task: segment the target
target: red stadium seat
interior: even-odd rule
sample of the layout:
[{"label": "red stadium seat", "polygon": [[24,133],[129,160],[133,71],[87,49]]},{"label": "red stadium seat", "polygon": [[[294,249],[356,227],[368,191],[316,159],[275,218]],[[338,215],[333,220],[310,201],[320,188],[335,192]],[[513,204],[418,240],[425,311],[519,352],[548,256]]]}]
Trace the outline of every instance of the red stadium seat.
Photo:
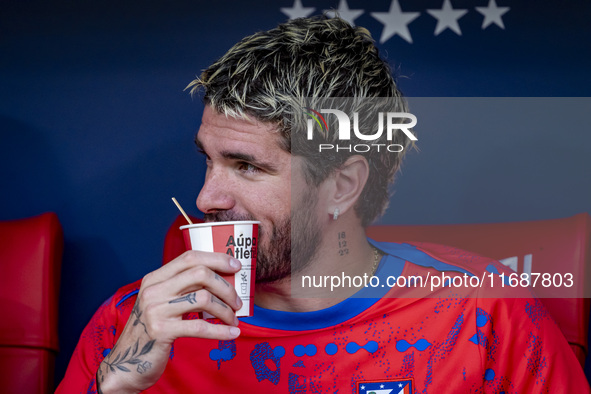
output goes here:
[{"label": "red stadium seat", "polygon": [[61,264],[63,248],[63,231],[55,213],[47,213],[27,219],[0,222],[0,393],[53,393],[53,380],[55,356],[58,350],[58,300]]},{"label": "red stadium seat", "polygon": [[[162,265],[166,264],[180,255],[186,250],[182,233],[178,227],[188,224],[187,220],[181,215],[179,215],[169,228],[165,237]],[[204,221],[189,215],[193,223],[200,223]]]},{"label": "red stadium seat", "polygon": [[[367,229],[368,236],[378,241],[403,242],[428,242],[452,246],[501,261],[519,273],[571,273],[577,286],[574,294],[570,293],[568,298],[548,298],[554,294],[537,290],[538,295],[563,332],[580,362],[583,366],[588,348],[587,337],[590,307],[589,288],[591,269],[591,218],[586,212],[569,218],[538,221],[485,224],[431,225],[416,225],[406,226],[392,225],[372,226]],[[182,235],[178,227],[187,223],[180,214],[167,232],[165,243],[163,263],[170,261],[182,253],[185,249]],[[197,218],[193,222],[201,222]]]}]

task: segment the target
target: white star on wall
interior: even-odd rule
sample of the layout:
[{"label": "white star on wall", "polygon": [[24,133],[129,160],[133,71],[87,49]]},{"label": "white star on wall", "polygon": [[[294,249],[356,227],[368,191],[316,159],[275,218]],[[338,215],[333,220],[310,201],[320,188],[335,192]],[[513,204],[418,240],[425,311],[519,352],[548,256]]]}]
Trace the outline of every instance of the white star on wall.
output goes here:
[{"label": "white star on wall", "polygon": [[313,13],[317,9],[313,7],[303,7],[301,0],[295,0],[292,8],[280,8],[281,12],[282,12],[290,18],[288,19],[294,19],[302,17],[307,17]]},{"label": "white star on wall", "polygon": [[501,28],[504,29],[504,24],[501,17],[503,15],[510,10],[510,7],[497,7],[495,0],[489,0],[488,7],[475,7],[477,11],[486,17],[483,19],[482,29],[484,29],[493,23],[494,23]]},{"label": "white star on wall", "polygon": [[338,8],[336,11],[332,10],[324,10],[329,16],[334,17],[338,13],[340,17],[348,22],[353,26],[355,26],[354,21],[356,19],[362,14],[364,13],[364,9],[349,9],[348,5],[346,0],[340,0]]},{"label": "white star on wall", "polygon": [[408,29],[407,25],[417,18],[421,14],[418,12],[402,12],[398,3],[398,0],[392,0],[389,12],[372,12],[371,16],[381,22],[384,26],[379,43],[383,43],[393,36],[397,34],[408,42],[412,44],[412,38]]},{"label": "white star on wall", "polygon": [[469,11],[465,9],[453,9],[451,5],[450,0],[444,0],[443,7],[441,10],[429,9],[427,11],[428,13],[437,19],[437,24],[434,35],[437,35],[447,28],[453,31],[458,35],[462,35],[458,22],[459,17],[460,18]]}]

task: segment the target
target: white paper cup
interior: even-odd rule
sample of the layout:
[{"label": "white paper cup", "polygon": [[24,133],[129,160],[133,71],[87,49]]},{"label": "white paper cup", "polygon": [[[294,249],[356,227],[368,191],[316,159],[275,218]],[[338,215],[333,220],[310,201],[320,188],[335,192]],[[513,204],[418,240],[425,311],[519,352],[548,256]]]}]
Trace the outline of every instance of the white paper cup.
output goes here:
[{"label": "white paper cup", "polygon": [[[234,275],[222,275],[236,290],[243,303],[242,308],[235,313],[237,317],[253,316],[254,298],[254,287],[256,271],[256,262],[258,242],[258,229],[259,221],[228,221],[226,222],[212,222],[181,226],[186,248],[192,250],[226,253],[239,260],[243,267]],[[204,318],[214,317],[204,311]]]}]

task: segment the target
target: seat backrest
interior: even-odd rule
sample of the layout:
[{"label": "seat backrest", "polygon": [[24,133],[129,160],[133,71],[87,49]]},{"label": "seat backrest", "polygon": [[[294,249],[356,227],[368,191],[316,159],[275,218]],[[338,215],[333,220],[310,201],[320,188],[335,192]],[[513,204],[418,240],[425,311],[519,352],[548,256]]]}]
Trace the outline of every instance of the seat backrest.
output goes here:
[{"label": "seat backrest", "polygon": [[[0,392],[10,387],[19,387],[22,392],[48,392],[53,389],[53,361],[58,350],[58,305],[60,274],[63,249],[63,232],[57,216],[53,213],[46,213],[32,218],[0,222],[0,365]],[[30,387],[43,388],[43,390],[28,391]]]},{"label": "seat backrest", "polygon": [[[179,214],[169,228],[165,237],[163,252],[163,258],[162,263],[163,265],[171,261],[186,251],[184,240],[180,227],[188,224],[186,219],[181,215]],[[189,215],[193,223],[202,223],[202,220]]]},{"label": "seat backrest", "polygon": [[546,287],[536,285],[536,292],[558,325],[583,366],[588,348],[588,327],[590,306],[589,291],[591,260],[591,217],[585,212],[572,217],[560,219],[537,221],[485,224],[429,225],[415,225],[403,226],[393,225],[368,227],[367,233],[369,237],[379,241],[400,242],[428,242],[452,246],[501,261],[519,273],[559,273],[564,279],[564,274],[571,274],[576,286],[568,291],[568,298],[555,298],[567,293],[564,288],[558,292],[553,285]]}]

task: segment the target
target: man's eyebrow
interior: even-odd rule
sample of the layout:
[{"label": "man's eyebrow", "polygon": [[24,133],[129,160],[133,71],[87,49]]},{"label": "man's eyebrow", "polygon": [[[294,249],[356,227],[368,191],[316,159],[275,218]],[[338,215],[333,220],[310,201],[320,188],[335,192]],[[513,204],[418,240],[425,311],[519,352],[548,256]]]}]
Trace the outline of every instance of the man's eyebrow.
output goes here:
[{"label": "man's eyebrow", "polygon": [[196,136],[194,141],[197,147],[201,152],[205,153],[205,151],[204,147],[202,143],[199,139],[198,136]]},{"label": "man's eyebrow", "polygon": [[276,166],[272,163],[260,160],[256,158],[252,155],[247,153],[239,152],[225,151],[219,152],[223,158],[230,160],[243,161],[270,172],[276,172],[277,170]]},{"label": "man's eyebrow", "polygon": [[274,164],[266,161],[262,161],[250,154],[242,152],[223,151],[219,153],[224,159],[242,161],[249,163],[264,170],[271,172],[276,172],[277,168]]},{"label": "man's eyebrow", "polygon": [[[230,160],[242,161],[247,162],[255,166],[270,172],[277,172],[277,167],[273,163],[262,161],[256,158],[252,155],[247,153],[227,151],[223,151],[219,154],[224,158]],[[195,143],[198,149],[203,153],[207,155],[203,143],[199,139],[197,135],[195,138]]]}]

